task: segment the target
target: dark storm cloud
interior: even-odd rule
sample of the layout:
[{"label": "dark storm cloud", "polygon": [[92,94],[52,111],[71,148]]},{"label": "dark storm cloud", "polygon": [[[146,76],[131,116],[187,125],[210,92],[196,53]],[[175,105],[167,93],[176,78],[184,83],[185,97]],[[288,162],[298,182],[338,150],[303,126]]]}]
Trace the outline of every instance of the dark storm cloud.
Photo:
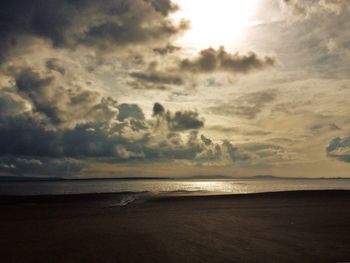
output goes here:
[{"label": "dark storm cloud", "polygon": [[[256,70],[260,70],[274,65],[275,59],[267,56],[261,58],[253,52],[251,52],[245,55],[240,55],[239,53],[231,54],[225,51],[223,47],[217,49],[209,48],[201,51],[197,57],[193,59],[180,59],[178,58],[164,66],[164,62],[162,68],[159,68],[157,61],[152,61],[144,71],[134,72],[129,74],[134,80],[128,83],[135,89],[150,89],[167,90],[171,88],[171,86],[179,86],[187,84],[194,84],[197,78],[193,75],[202,74],[208,74],[220,72],[223,72],[231,74],[246,74]],[[154,52],[164,55],[177,51],[178,48],[170,45],[166,46],[167,47],[153,49]]]},{"label": "dark storm cloud", "polygon": [[174,25],[167,16],[178,8],[169,0],[108,0],[101,2],[90,0],[78,0],[74,1],[68,0],[49,0],[45,1],[37,0],[5,0],[0,2],[0,35],[2,36],[0,57],[4,59],[8,52],[25,42],[28,37],[38,37],[50,40],[55,47],[67,47],[72,48],[81,45],[102,49],[108,49],[133,44],[144,44],[165,40],[187,28],[185,21],[179,25]]},{"label": "dark storm cloud", "polygon": [[54,127],[72,127],[79,123],[85,123],[97,119],[103,121],[116,115],[117,110],[115,101],[110,98],[102,98],[100,94],[80,87],[66,87],[63,83],[63,79],[57,76],[51,75],[40,76],[40,73],[30,69],[26,68],[18,70],[14,75],[15,86],[7,89],[7,93],[26,101],[26,104],[30,106],[33,116],[49,123]]},{"label": "dark storm cloud", "polygon": [[5,109],[0,112],[0,171],[4,173],[17,174],[42,174],[60,176],[65,176],[81,172],[90,161],[118,162],[139,161],[144,162],[182,160],[187,162],[200,163],[223,161],[228,162],[245,161],[249,159],[248,155],[235,146],[230,142],[216,143],[197,131],[204,126],[204,121],[196,111],[179,111],[173,112],[164,108],[160,103],[155,103],[153,109],[153,119],[146,119],[142,109],[136,104],[120,104],[109,98],[104,98],[94,92],[84,89],[57,85],[57,80],[61,74],[44,76],[30,69],[18,69],[13,77],[15,86],[1,89],[0,109]]},{"label": "dark storm cloud", "polygon": [[72,159],[51,159],[45,158],[41,159],[18,158],[10,157],[2,157],[0,160],[0,171],[8,174],[23,175],[32,175],[55,176],[70,176],[79,173],[83,169],[83,165],[79,161]]},{"label": "dark storm cloud", "polygon": [[27,68],[17,70],[13,77],[15,86],[1,89],[0,109],[7,108],[0,113],[0,155],[26,156],[49,157],[82,156],[106,155],[106,152],[111,152],[110,147],[102,149],[104,145],[101,141],[102,136],[107,143],[108,134],[101,132],[96,134],[91,132],[96,126],[102,129],[114,121],[118,112],[115,101],[110,98],[103,98],[100,94],[78,87],[65,87],[60,78],[49,75],[42,76],[38,72]]},{"label": "dark storm cloud", "polygon": [[178,10],[178,6],[170,1],[168,0],[146,0],[146,2],[149,2],[153,6],[155,10],[161,13],[165,16],[167,16],[170,12],[174,12],[174,11]]},{"label": "dark storm cloud", "polygon": [[[0,131],[0,156],[26,156],[46,163],[45,159],[56,159],[73,158],[78,159],[93,158],[95,159],[106,158],[114,162],[123,162],[133,160],[156,160],[160,161],[173,159],[195,161],[200,159],[200,155],[216,147],[221,147],[211,142],[203,136],[199,137],[197,131],[190,132],[185,140],[177,131],[170,130],[166,130],[152,138],[152,128],[145,123],[143,126],[138,125],[142,120],[135,121],[134,117],[130,117],[122,123],[117,123],[110,128],[105,127],[92,123],[78,126],[73,129],[53,131],[46,130],[45,127],[41,126],[31,119],[15,120],[12,122],[2,123]],[[5,162],[9,166],[12,164],[18,167],[14,162]],[[136,134],[136,136],[130,136],[130,132]],[[37,166],[33,166],[30,170],[34,169]],[[221,156],[217,156],[214,158],[221,158]],[[190,127],[180,127],[188,129]]]},{"label": "dark storm cloud", "polygon": [[[228,53],[224,48],[203,50],[196,58],[180,59],[180,48],[172,44],[173,38],[188,28],[188,23],[174,24],[168,16],[179,8],[169,0],[106,0],[102,2],[93,0],[5,0],[0,2],[0,58],[1,68],[0,107],[0,172],[15,174],[67,175],[81,173],[89,162],[167,162],[180,160],[184,163],[197,164],[244,162],[256,157],[251,149],[244,150],[230,141],[215,141],[202,134],[205,120],[197,110],[175,110],[166,108],[160,103],[154,104],[152,117],[146,117],[140,105],[128,103],[119,104],[115,99],[103,96],[101,92],[111,92],[109,84],[114,80],[126,77],[127,81],[116,82],[116,94],[123,93],[127,82],[136,89],[155,89],[164,90],[187,84],[206,73],[239,73],[243,74],[273,66],[275,62],[273,57],[261,57],[252,52],[245,55]],[[275,98],[273,93],[250,93],[223,107],[228,111],[217,108],[218,114],[233,114],[249,119],[255,118]],[[105,55],[110,51],[117,51],[110,57]]]},{"label": "dark storm cloud", "polygon": [[172,36],[177,34],[182,31],[187,29],[187,24],[183,23],[179,26],[174,26],[171,22],[167,22],[160,25],[155,24],[154,27],[149,28],[145,28],[140,24],[135,24],[135,22],[131,17],[129,21],[125,21],[126,25],[120,26],[114,22],[109,22],[102,25],[99,25],[92,28],[90,30],[78,43],[83,44],[87,46],[97,47],[103,50],[107,50],[111,48],[116,45],[122,46],[132,44],[143,44],[157,41],[166,39]]},{"label": "dark storm cloud", "polygon": [[[229,157],[230,161],[238,160],[233,148],[227,144],[217,144],[197,131],[204,126],[204,121],[197,112],[188,110],[174,112],[167,110],[159,103],[155,103],[153,109],[153,119],[146,119],[142,110],[137,104],[119,104],[110,98],[103,98],[100,94],[80,87],[68,86],[62,79],[62,74],[43,73],[27,68],[14,70],[13,77],[14,86],[0,89],[0,141],[1,171],[16,174],[48,174],[65,174],[63,170],[70,169],[71,173],[79,172],[84,168],[84,164],[66,164],[68,160],[89,160],[115,162],[125,162],[134,160],[143,161],[158,161],[181,160],[196,162],[203,162],[225,159]],[[51,72],[57,72],[54,67]]]},{"label": "dark storm cloud", "polygon": [[204,125],[204,120],[200,118],[198,112],[190,111],[178,111],[174,113],[176,114],[170,114],[172,113],[168,112],[166,118],[167,119],[170,130],[181,131],[181,130],[198,129],[202,128]]},{"label": "dark storm cloud", "polygon": [[252,71],[262,69],[271,66],[273,66],[275,62],[274,58],[270,57],[259,58],[254,52],[251,52],[246,55],[240,55],[239,53],[231,54],[225,51],[226,50],[222,47],[217,50],[210,48],[203,50],[199,53],[198,57],[192,60],[190,59],[185,59],[180,62],[180,68],[185,71],[188,71],[198,73],[223,72],[236,73],[248,73]]},{"label": "dark storm cloud", "polygon": [[[124,136],[137,131],[147,131],[148,124],[145,122],[143,112],[138,106],[123,104],[117,106],[117,102],[109,98],[104,98],[95,92],[80,88],[66,88],[56,85],[52,77],[41,77],[32,70],[25,69],[15,76],[16,83],[14,87],[1,90],[2,94],[0,102],[0,107],[9,109],[0,114],[0,155],[23,156],[60,158],[71,157],[79,158],[114,157],[118,160],[124,159],[127,151],[122,148],[127,146],[133,150],[134,155],[128,154],[135,157],[139,150],[136,142],[146,140],[147,132],[141,133],[135,138]],[[117,118],[118,110],[122,114]]]},{"label": "dark storm cloud", "polygon": [[254,119],[257,115],[261,113],[265,107],[275,100],[276,96],[276,92],[273,90],[268,90],[268,91],[249,93],[241,96],[228,103],[225,103],[218,106],[210,107],[209,110],[214,113],[220,115],[226,115],[237,116],[248,119]]},{"label": "dark storm cloud", "polygon": [[336,159],[340,161],[346,162],[350,163],[350,137],[346,137],[342,138],[337,137],[331,141],[326,149],[326,152],[328,156]]},{"label": "dark storm cloud", "polygon": [[204,127],[204,119],[200,118],[198,112],[192,111],[175,111],[177,112],[173,113],[170,111],[166,111],[164,107],[160,104],[159,103],[155,103],[153,109],[153,116],[159,117],[158,118],[158,120],[165,120],[167,125],[168,129],[172,131],[182,131],[195,129],[194,130]]},{"label": "dark storm cloud", "polygon": [[179,135],[179,133],[173,132],[169,132],[167,139],[159,150],[159,154],[162,156],[167,156],[167,158],[178,159],[195,162],[199,164],[207,163],[224,162],[229,164],[235,162],[245,161],[249,160],[249,156],[238,148],[234,147],[232,143],[228,141],[224,141],[220,143],[215,143],[204,135],[199,135],[198,131],[192,129],[185,142]]},{"label": "dark storm cloud", "polygon": [[127,138],[122,135],[126,128],[134,131],[145,130],[146,124],[141,127],[137,121],[133,122],[125,121],[124,123],[116,124],[109,128],[106,123],[99,124],[99,120],[83,125],[79,125],[72,129],[56,130],[48,130],[47,127],[38,120],[28,117],[18,117],[14,119],[2,120],[0,128],[0,155],[23,156],[29,156],[41,158],[49,157],[54,158],[63,158],[68,157],[81,158],[114,157],[116,161],[125,159],[121,149],[128,148],[135,154],[141,149],[137,142],[144,142],[148,139],[144,137],[148,134],[142,134],[137,138]]},{"label": "dark storm cloud", "polygon": [[[96,124],[79,125],[73,129],[57,130],[48,130],[47,127],[38,120],[30,117],[18,117],[13,119],[3,120],[0,127],[0,155],[5,156],[9,155],[14,156],[29,156],[37,158],[58,158],[73,157],[77,158],[94,157],[107,157],[115,155],[115,148],[118,143],[125,143],[126,140],[119,134],[111,138],[109,131],[105,127],[101,127]],[[115,156],[118,160],[118,155]]]},{"label": "dark storm cloud", "polygon": [[45,125],[40,123],[40,120],[24,116],[18,116],[10,118],[2,119],[0,123],[0,155],[37,156],[43,157],[48,156],[58,156],[62,155],[62,150],[59,142],[60,138],[59,133],[45,129]]},{"label": "dark storm cloud", "polygon": [[[63,160],[67,158],[81,159],[92,158],[95,160],[107,160],[111,162],[124,162],[134,160],[153,161],[151,160],[164,161],[175,160],[198,161],[219,160],[227,158],[231,161],[247,160],[247,155],[242,153],[239,149],[227,141],[221,145],[214,143],[208,138],[203,135],[199,136],[198,131],[194,130],[183,136],[178,132],[169,130],[152,138],[151,133],[151,129],[146,127],[136,131],[145,135],[139,138],[129,138],[123,137],[123,129],[129,129],[129,124],[126,122],[119,126],[115,126],[112,130],[91,125],[79,126],[72,130],[56,131],[45,131],[41,126],[35,129],[28,129],[28,123],[22,123],[22,130],[18,130],[18,126],[13,128],[7,135],[2,130],[0,133],[2,140],[0,141],[1,147],[0,155],[5,156],[27,156],[25,157],[16,157],[41,161],[42,165],[34,164],[30,166],[20,166],[20,170],[25,172],[25,167],[31,172],[44,170],[48,168],[51,160]],[[19,165],[13,161],[7,161],[2,163],[7,170],[13,169],[13,173],[18,173]]]},{"label": "dark storm cloud", "polygon": [[153,116],[160,116],[164,114],[165,112],[165,108],[159,103],[155,103],[153,107]]}]

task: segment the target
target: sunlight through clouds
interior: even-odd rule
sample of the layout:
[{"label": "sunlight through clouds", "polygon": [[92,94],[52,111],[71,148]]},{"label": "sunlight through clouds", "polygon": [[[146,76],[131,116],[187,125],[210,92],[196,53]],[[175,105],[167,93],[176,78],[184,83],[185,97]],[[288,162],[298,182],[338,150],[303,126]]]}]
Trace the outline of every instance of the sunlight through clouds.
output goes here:
[{"label": "sunlight through clouds", "polygon": [[238,40],[244,28],[255,25],[260,22],[251,20],[253,14],[256,8],[257,0],[236,1],[218,0],[204,0],[199,2],[195,0],[178,0],[178,4],[180,5],[180,10],[174,17],[186,17],[190,22],[190,29],[186,32],[184,36],[180,41],[185,44],[193,47],[197,49],[201,49],[209,46],[216,47],[229,44]]}]

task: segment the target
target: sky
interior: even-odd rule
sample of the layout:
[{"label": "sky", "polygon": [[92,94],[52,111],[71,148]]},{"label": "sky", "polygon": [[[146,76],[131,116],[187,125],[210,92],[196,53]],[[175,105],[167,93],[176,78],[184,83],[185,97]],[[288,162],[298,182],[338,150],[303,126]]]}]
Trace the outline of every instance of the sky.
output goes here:
[{"label": "sky", "polygon": [[350,30],[350,0],[340,0],[106,0],[102,1],[88,0],[2,0],[0,7],[0,176],[48,176],[73,178],[143,176],[172,176],[211,175],[248,176],[262,174],[290,177],[350,177]]}]

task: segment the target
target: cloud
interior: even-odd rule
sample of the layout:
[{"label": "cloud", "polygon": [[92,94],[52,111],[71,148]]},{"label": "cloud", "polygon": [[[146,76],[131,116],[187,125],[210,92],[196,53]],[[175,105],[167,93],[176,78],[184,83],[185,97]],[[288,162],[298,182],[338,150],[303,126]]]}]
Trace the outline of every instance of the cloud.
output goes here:
[{"label": "cloud", "polygon": [[283,1],[287,6],[287,7],[291,8],[293,14],[296,15],[305,17],[309,17],[313,15],[332,13],[334,13],[339,14],[342,10],[346,10],[349,6],[350,2],[349,0],[310,0],[306,1],[300,0],[283,0]]},{"label": "cloud", "polygon": [[223,115],[228,116],[226,115],[236,116],[247,119],[252,119],[256,118],[258,114],[262,112],[264,108],[274,101],[276,98],[276,90],[268,90],[266,91],[248,93],[237,98],[232,101],[216,106],[209,107],[208,109],[212,112],[218,115]]},{"label": "cloud", "polygon": [[269,142],[253,142],[241,144],[237,146],[240,150],[250,156],[251,161],[251,165],[265,166],[280,165],[284,163],[287,163],[296,159],[296,154],[287,149],[281,145]]},{"label": "cloud", "polygon": [[170,74],[159,72],[146,73],[140,72],[134,72],[130,74],[130,76],[142,82],[150,83],[154,84],[158,84],[177,85],[181,85],[184,83],[183,79],[179,76],[178,75]]},{"label": "cloud", "polygon": [[17,116],[18,115],[31,111],[31,105],[23,98],[17,94],[5,89],[0,89],[0,119],[4,119]]},{"label": "cloud", "polygon": [[204,127],[204,119],[200,118],[198,112],[187,110],[189,111],[177,111],[173,113],[169,111],[165,111],[165,109],[161,104],[157,103],[155,103],[153,109],[153,116],[159,117],[158,118],[158,122],[165,121],[167,125],[167,128],[172,131],[182,131],[195,129],[194,130]]},{"label": "cloud", "polygon": [[220,125],[217,125],[213,126],[207,127],[207,129],[215,131],[222,133],[225,133],[232,134],[232,133],[245,136],[266,136],[271,134],[272,132],[261,130],[253,129],[245,127],[236,127]]},{"label": "cloud", "polygon": [[116,163],[132,161],[168,161],[181,160],[192,163],[225,160],[230,156],[229,161],[235,161],[240,159],[235,151],[228,143],[218,144],[198,132],[204,125],[204,120],[198,112],[189,110],[173,112],[164,108],[161,104],[155,103],[153,109],[153,119],[147,119],[141,108],[136,104],[118,103],[110,98],[104,98],[98,93],[81,87],[71,86],[61,80],[62,74],[53,69],[48,72],[25,68],[19,68],[13,71],[13,86],[0,88],[0,110],[0,143],[1,171],[16,174],[46,174],[68,174],[67,169],[71,169],[69,173],[80,173],[86,165],[86,160],[110,162]]},{"label": "cloud", "polygon": [[169,13],[173,12],[178,10],[179,7],[171,1],[167,0],[148,0],[149,4],[150,2],[151,4],[155,10],[159,12],[165,16],[169,15]]},{"label": "cloud", "polygon": [[[170,61],[154,60],[153,59],[148,63],[142,64],[148,68],[141,69],[143,70],[135,71],[128,74],[133,79],[127,83],[135,89],[162,90],[167,90],[174,86],[180,86],[184,85],[186,80],[186,76],[177,70],[170,69]],[[160,70],[159,66],[160,62],[165,65]]]},{"label": "cloud", "polygon": [[198,112],[192,111],[178,111],[174,113],[176,114],[170,114],[172,113],[168,112],[166,117],[170,130],[180,131],[182,130],[199,129],[203,127],[204,125],[204,120],[200,118]]},{"label": "cloud", "polygon": [[127,149],[122,145],[117,145],[116,148],[116,152],[117,154],[120,158],[125,160],[129,160],[133,158],[143,158],[145,157],[143,153],[141,152],[142,153],[133,152]]},{"label": "cloud", "polygon": [[350,163],[350,137],[346,137],[342,138],[337,137],[331,141],[326,149],[326,152],[328,156],[344,162]]},{"label": "cloud", "polygon": [[59,59],[55,58],[51,58],[46,61],[46,67],[51,70],[56,71],[62,74],[63,75],[64,75],[66,71],[64,67],[64,66]]},{"label": "cloud", "polygon": [[72,159],[64,158],[66,159],[49,159],[47,158],[39,159],[19,158],[11,157],[0,157],[0,172],[11,174],[20,175],[31,175],[54,176],[72,176],[78,173],[83,169],[84,165],[79,161]]},{"label": "cloud", "polygon": [[1,120],[0,137],[0,155],[27,156],[38,156],[42,157],[49,156],[58,156],[62,155],[62,149],[59,142],[60,138],[60,134],[46,129],[44,125],[40,121],[33,118],[28,117],[24,116],[18,116]]},{"label": "cloud", "polygon": [[100,50],[107,50],[130,45],[145,45],[167,41],[173,36],[187,29],[188,25],[185,21],[176,26],[169,18],[169,14],[177,10],[177,6],[170,0],[107,0],[102,4],[92,0],[71,1],[67,0],[57,1],[51,0],[45,1],[35,0],[31,1],[21,0],[10,1],[6,0],[0,2],[0,34],[2,38],[0,58],[4,59],[10,51],[17,48],[32,38],[42,38],[51,41],[54,47],[65,48],[75,48],[80,45]]},{"label": "cloud", "polygon": [[197,58],[192,59],[185,59],[180,62],[180,66],[181,70],[186,71],[197,73],[225,72],[236,74],[239,73],[245,74],[255,70],[259,70],[275,65],[275,59],[267,56],[263,58],[259,58],[253,51],[245,55],[240,55],[239,53],[231,54],[225,51],[224,46],[216,50],[212,48],[205,49],[200,52]]},{"label": "cloud", "polygon": [[230,141],[226,140],[224,140],[223,145],[223,150],[227,152],[228,156],[231,161],[238,161],[238,160],[242,161],[248,160],[251,158],[249,154],[245,153],[242,152],[239,148],[234,146]]},{"label": "cloud", "polygon": [[[275,63],[275,59],[267,56],[261,58],[252,51],[245,55],[240,55],[239,53],[231,54],[225,51],[224,47],[217,49],[210,48],[200,51],[196,58],[181,58],[177,53],[167,60],[162,57],[160,60],[152,60],[144,70],[132,72],[128,75],[134,79],[128,83],[135,89],[149,89],[168,90],[175,86],[182,86],[184,85],[193,86],[197,79],[198,75],[205,74],[219,73],[240,74],[247,74],[254,71],[261,70],[274,65]],[[163,56],[178,51],[177,47],[168,44],[166,47],[153,49],[153,51]]]},{"label": "cloud", "polygon": [[159,103],[155,103],[153,107],[153,116],[162,116],[165,112],[165,108]]},{"label": "cloud", "polygon": [[161,84],[156,84],[143,81],[131,81],[127,83],[127,84],[135,90],[154,90],[163,91],[167,91],[171,88],[167,85]]},{"label": "cloud", "polygon": [[119,121],[123,121],[130,118],[132,119],[141,120],[145,120],[145,116],[141,108],[136,104],[128,104],[124,103],[117,106],[117,107],[119,111],[117,118]]},{"label": "cloud", "polygon": [[30,115],[34,118],[38,118],[50,124],[53,128],[74,127],[78,124],[86,123],[92,120],[97,120],[104,121],[112,119],[116,114],[118,110],[116,107],[116,101],[110,98],[103,98],[99,93],[79,87],[65,87],[64,82],[61,75],[50,75],[40,76],[41,73],[27,68],[18,70],[14,76],[15,86],[7,89],[7,93],[22,99],[31,109]]},{"label": "cloud", "polygon": [[168,43],[166,46],[162,47],[154,48],[153,50],[154,52],[163,56],[174,53],[175,52],[181,49],[181,47],[173,45]]},{"label": "cloud", "polygon": [[311,126],[308,128],[315,134],[319,134],[329,132],[339,131],[342,129],[339,126],[333,123],[325,123],[327,124],[322,123],[318,123]]},{"label": "cloud", "polygon": [[13,86],[0,88],[0,109],[4,109],[0,113],[0,170],[5,173],[20,174],[44,174],[46,170],[48,175],[68,175],[82,172],[90,161],[101,162],[122,163],[131,161],[148,162],[166,162],[179,160],[192,163],[223,162],[227,163],[247,160],[247,156],[230,142],[215,143],[204,135],[198,132],[204,125],[204,120],[197,111],[187,110],[175,111],[167,110],[161,103],[155,103],[153,109],[153,115],[152,119],[146,119],[142,109],[136,104],[118,103],[113,99],[103,97],[97,92],[77,86],[71,86],[63,80],[63,75],[54,68],[47,71],[43,71],[26,68],[19,68],[12,71]]},{"label": "cloud", "polygon": [[[151,163],[174,162],[194,165],[199,164],[230,165],[235,162],[254,162],[259,159],[268,162],[277,156],[285,157],[285,150],[270,145],[260,149],[247,147],[235,141],[221,141],[220,137],[241,139],[245,141],[261,140],[274,136],[287,137],[295,131],[275,130],[275,124],[263,118],[277,99],[277,91],[265,90],[270,84],[274,87],[299,77],[291,68],[291,63],[304,71],[321,67],[329,72],[329,60],[339,55],[334,53],[346,49],[347,44],[345,16],[342,10],[339,14],[339,28],[335,23],[319,30],[310,30],[320,23],[325,24],[329,19],[302,20],[308,27],[298,26],[298,30],[284,30],[287,24],[281,23],[264,24],[247,29],[247,33],[264,29],[265,43],[258,34],[253,34],[258,45],[246,43],[249,49],[276,52],[282,61],[283,70],[288,76],[286,81],[284,73],[274,72],[274,81],[270,76],[261,74],[235,84],[240,86],[230,98],[229,80],[240,74],[245,74],[266,69],[276,64],[275,58],[257,53],[232,53],[222,48],[207,48],[192,57],[186,56],[188,50],[180,50],[173,40],[187,28],[188,24],[172,22],[171,15],[178,7],[169,0],[107,0],[102,4],[92,0],[33,1],[16,0],[0,2],[0,32],[3,40],[0,44],[0,55],[2,62],[0,73],[0,157],[3,170],[8,172],[15,167],[19,174],[27,172],[42,173],[55,161],[71,160],[79,162],[77,173],[83,172],[86,164],[94,162],[125,163]],[[329,130],[337,130],[336,126],[326,124],[334,121],[326,119],[325,126],[304,126],[318,135]],[[167,91],[176,88],[176,92],[186,94],[173,99]],[[294,41],[301,31],[309,32],[298,43]],[[207,90],[215,87],[219,92],[214,96],[208,96]],[[331,42],[323,31],[329,28],[333,30]],[[277,39],[285,39],[282,46],[272,46]],[[181,106],[191,101],[195,109]],[[289,59],[289,53],[298,54],[298,58]],[[155,101],[161,101],[154,105],[153,112],[147,112]],[[62,164],[62,169],[57,166],[57,170],[64,173],[66,165]],[[262,91],[255,92],[257,82]],[[222,105],[215,100],[225,98]],[[319,47],[329,43],[325,50]],[[336,66],[330,71],[339,72]],[[337,13],[332,11],[327,15],[332,16]],[[230,119],[236,123],[230,126]],[[194,89],[196,83],[200,88]]]}]

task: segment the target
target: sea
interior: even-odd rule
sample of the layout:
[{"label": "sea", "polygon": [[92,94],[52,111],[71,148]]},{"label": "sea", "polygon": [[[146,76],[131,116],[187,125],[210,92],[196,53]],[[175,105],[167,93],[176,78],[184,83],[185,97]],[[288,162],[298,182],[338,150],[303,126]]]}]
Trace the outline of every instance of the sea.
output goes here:
[{"label": "sea", "polygon": [[0,195],[32,196],[43,195],[93,194],[104,193],[149,193],[155,195],[167,194],[180,195],[207,195],[230,194],[242,194],[268,192],[304,190],[350,190],[350,179],[278,179],[274,178],[272,179],[176,179],[142,179],[136,180],[122,179],[84,180],[32,181],[0,182]]}]

